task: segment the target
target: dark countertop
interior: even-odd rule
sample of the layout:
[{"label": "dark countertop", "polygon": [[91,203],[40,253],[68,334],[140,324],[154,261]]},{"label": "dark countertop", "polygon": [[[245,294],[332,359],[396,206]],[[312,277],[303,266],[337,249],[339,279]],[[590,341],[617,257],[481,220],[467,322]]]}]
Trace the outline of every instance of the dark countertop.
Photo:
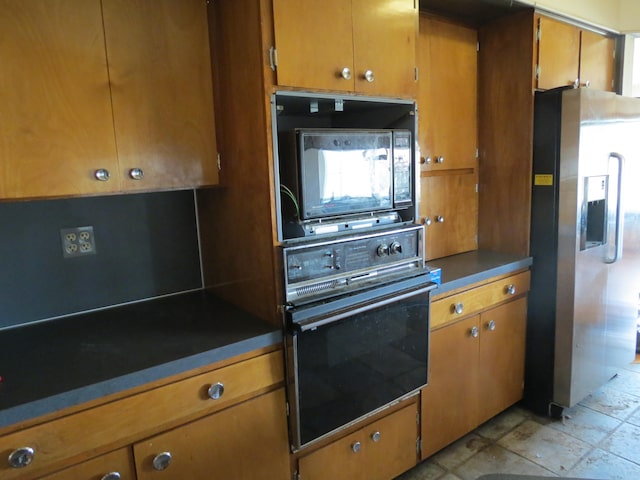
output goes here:
[{"label": "dark countertop", "polygon": [[281,330],[219,299],[205,291],[195,291],[39,323],[0,332],[0,427],[6,426],[175,375],[244,353],[283,342]]},{"label": "dark countertop", "polygon": [[426,262],[430,268],[438,267],[442,269],[441,285],[431,295],[438,295],[478,282],[482,281],[497,275],[507,274],[532,265],[532,258],[521,256],[481,250],[478,250]]}]

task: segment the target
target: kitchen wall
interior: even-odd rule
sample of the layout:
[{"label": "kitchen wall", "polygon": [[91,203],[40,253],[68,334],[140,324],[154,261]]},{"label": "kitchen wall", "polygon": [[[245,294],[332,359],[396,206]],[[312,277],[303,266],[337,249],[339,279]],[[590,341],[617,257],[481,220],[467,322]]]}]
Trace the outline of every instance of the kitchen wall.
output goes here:
[{"label": "kitchen wall", "polygon": [[[0,276],[0,329],[104,307],[202,287],[195,202],[193,190],[52,200],[0,203],[0,254],[2,269]],[[95,238],[95,254],[64,258],[61,228],[92,226]]]}]

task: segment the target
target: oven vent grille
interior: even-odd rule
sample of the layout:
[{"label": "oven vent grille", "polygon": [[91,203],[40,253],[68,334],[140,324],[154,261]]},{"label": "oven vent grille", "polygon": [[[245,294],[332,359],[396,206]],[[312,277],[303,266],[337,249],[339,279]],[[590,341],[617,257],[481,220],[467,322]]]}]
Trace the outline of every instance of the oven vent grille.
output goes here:
[{"label": "oven vent grille", "polygon": [[339,286],[340,282],[337,280],[327,281],[318,283],[311,285],[299,287],[296,288],[296,293],[299,297],[303,297],[309,295],[316,294],[326,290],[333,289]]}]

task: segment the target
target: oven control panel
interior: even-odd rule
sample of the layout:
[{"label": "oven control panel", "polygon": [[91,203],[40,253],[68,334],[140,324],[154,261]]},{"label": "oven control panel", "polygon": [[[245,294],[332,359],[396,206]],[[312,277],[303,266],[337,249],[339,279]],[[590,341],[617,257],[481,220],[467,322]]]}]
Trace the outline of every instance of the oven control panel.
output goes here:
[{"label": "oven control panel", "polygon": [[410,226],[382,232],[291,247],[284,247],[283,254],[285,273],[286,302],[299,302],[309,297],[328,296],[346,292],[366,286],[383,283],[397,277],[419,269],[424,269],[424,230],[422,226]]}]

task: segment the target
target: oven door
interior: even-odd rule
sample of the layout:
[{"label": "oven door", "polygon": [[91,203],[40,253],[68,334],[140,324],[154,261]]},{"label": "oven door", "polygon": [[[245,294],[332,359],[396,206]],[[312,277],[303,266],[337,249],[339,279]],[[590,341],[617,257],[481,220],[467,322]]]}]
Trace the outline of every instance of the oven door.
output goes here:
[{"label": "oven door", "polygon": [[341,297],[335,300],[288,310],[288,332],[285,338],[287,346],[287,383],[290,406],[290,429],[292,446],[295,450],[351,424],[415,392],[427,383],[430,293],[437,285],[428,281],[429,277],[422,275],[349,296]]}]

